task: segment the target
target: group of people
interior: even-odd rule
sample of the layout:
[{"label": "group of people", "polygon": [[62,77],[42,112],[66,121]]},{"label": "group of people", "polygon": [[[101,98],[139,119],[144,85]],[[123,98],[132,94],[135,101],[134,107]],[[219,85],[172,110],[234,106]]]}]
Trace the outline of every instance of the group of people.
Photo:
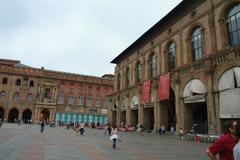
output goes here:
[{"label": "group of people", "polygon": [[75,127],[76,133],[77,135],[79,131],[81,136],[82,134],[83,136],[83,134],[85,130],[84,131],[85,124],[83,123],[79,123],[81,124],[77,123]]},{"label": "group of people", "polygon": [[221,137],[207,149],[207,153],[210,159],[213,160],[218,160],[217,155],[219,155],[219,160],[240,160],[240,141],[239,143],[240,135],[240,123],[239,125],[237,121],[232,121],[227,125],[227,129],[225,134]]}]

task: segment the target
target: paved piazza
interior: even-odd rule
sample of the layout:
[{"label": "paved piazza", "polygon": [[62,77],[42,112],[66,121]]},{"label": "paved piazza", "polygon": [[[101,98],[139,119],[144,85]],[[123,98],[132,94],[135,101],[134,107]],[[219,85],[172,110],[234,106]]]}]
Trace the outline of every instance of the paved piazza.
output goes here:
[{"label": "paved piazza", "polygon": [[136,133],[121,133],[122,142],[117,144],[117,149],[111,149],[111,142],[108,136],[104,136],[102,130],[91,129],[87,128],[84,136],[76,135],[73,130],[66,130],[66,127],[61,128],[57,127],[53,128],[46,127],[43,134],[40,133],[40,126],[36,125],[24,125],[18,126],[15,124],[4,124],[0,130],[0,160],[74,160],[146,160],[203,160],[208,159],[205,153],[206,148],[209,144],[191,142],[178,140],[176,137],[162,136],[155,134],[151,134],[145,133],[145,135],[141,136]]}]

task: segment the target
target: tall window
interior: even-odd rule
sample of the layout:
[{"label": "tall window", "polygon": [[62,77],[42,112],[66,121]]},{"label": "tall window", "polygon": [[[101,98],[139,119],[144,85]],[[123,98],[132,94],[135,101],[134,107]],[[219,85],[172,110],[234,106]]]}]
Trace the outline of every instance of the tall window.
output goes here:
[{"label": "tall window", "polygon": [[29,84],[30,87],[34,87],[34,81],[32,79]]},{"label": "tall window", "polygon": [[33,99],[33,98],[32,94],[28,94],[27,99],[28,101],[32,101]]},{"label": "tall window", "polygon": [[64,104],[64,94],[62,93],[61,92],[58,98],[58,104]]},{"label": "tall window", "polygon": [[79,105],[83,105],[83,96],[79,96],[77,100],[77,104]]},{"label": "tall window", "polygon": [[72,95],[69,95],[68,98],[68,103],[69,105],[73,105],[73,101],[74,99]]},{"label": "tall window", "polygon": [[125,75],[126,80],[125,78],[126,82],[125,80],[126,86],[127,87],[131,86],[130,85],[130,69],[128,67],[125,74]]},{"label": "tall window", "polygon": [[16,93],[15,91],[13,99],[15,100],[19,100],[20,99],[20,95],[17,91]]},{"label": "tall window", "polygon": [[105,98],[104,101],[104,108],[107,108],[108,106],[108,102],[109,102],[108,98]]},{"label": "tall window", "polygon": [[8,79],[7,78],[3,78],[2,83],[3,84],[7,84],[8,83]]},{"label": "tall window", "polygon": [[239,4],[235,6],[229,11],[229,12],[227,16],[227,25],[230,41],[230,45],[234,47],[235,46],[239,46],[240,44],[240,4]]},{"label": "tall window", "polygon": [[154,52],[150,58],[150,78],[155,78],[157,75],[157,65],[156,54],[155,56]]},{"label": "tall window", "polygon": [[21,81],[22,80],[18,79],[17,78],[16,85],[21,85]]},{"label": "tall window", "polygon": [[175,62],[176,48],[176,44],[173,42],[171,42],[168,47],[168,70],[170,71],[174,69],[175,67]]},{"label": "tall window", "polygon": [[87,106],[92,106],[92,96],[88,96],[87,101]]},{"label": "tall window", "polygon": [[101,105],[101,101],[100,97],[96,97],[96,107],[100,107]]},{"label": "tall window", "polygon": [[135,70],[136,68],[136,81],[137,83],[141,82],[142,76],[142,68],[140,62],[137,62],[136,66]]},{"label": "tall window", "polygon": [[192,33],[192,51],[193,61],[198,60],[203,58],[203,54],[202,41],[202,34],[201,29],[202,28],[198,27],[194,29]]},{"label": "tall window", "polygon": [[121,82],[121,77],[120,72],[117,77],[117,90],[119,91],[120,90]]},{"label": "tall window", "polygon": [[6,92],[5,91],[1,91],[0,94],[0,99],[5,99],[6,95]]}]

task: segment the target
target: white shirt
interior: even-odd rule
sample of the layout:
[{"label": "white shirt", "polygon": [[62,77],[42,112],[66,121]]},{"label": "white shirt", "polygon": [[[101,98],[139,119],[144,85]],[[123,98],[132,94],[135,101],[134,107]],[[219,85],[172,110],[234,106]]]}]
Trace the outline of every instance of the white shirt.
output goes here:
[{"label": "white shirt", "polygon": [[233,152],[234,160],[240,160],[240,142],[238,142],[233,149]]}]

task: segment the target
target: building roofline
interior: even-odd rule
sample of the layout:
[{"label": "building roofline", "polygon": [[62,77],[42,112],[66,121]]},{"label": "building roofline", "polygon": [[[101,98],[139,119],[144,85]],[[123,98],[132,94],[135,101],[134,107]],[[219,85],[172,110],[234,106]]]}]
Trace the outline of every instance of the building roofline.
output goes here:
[{"label": "building roofline", "polygon": [[178,19],[182,17],[188,13],[189,9],[195,8],[195,6],[200,4],[207,0],[197,0],[199,1],[193,0],[183,0],[165,16],[153,26],[148,30],[134,42],[116,57],[110,62],[116,64],[125,59],[127,57],[132,54],[138,49],[153,39],[159,34],[166,30],[166,27],[170,24],[171,24]]}]

